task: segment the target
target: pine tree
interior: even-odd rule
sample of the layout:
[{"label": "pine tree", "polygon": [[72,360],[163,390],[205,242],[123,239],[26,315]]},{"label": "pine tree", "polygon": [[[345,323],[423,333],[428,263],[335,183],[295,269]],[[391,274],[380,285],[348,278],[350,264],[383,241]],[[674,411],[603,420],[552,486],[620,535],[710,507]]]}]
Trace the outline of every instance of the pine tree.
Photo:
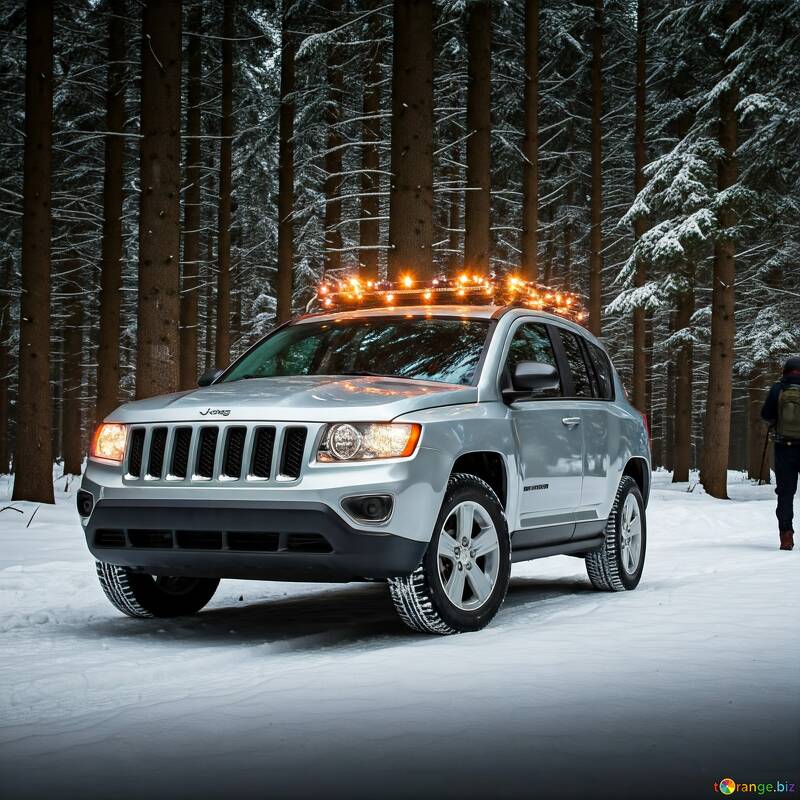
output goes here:
[{"label": "pine tree", "polygon": [[407,270],[422,278],[432,277],[433,269],[433,63],[432,4],[426,0],[396,0],[394,5],[392,93],[392,116],[390,230],[389,278],[397,278]]},{"label": "pine tree", "polygon": [[53,119],[53,0],[31,0],[27,5],[23,210],[21,310],[20,315],[19,382],[17,404],[17,441],[26,444],[15,453],[15,475],[13,499],[47,503],[54,503],[52,476],[52,409],[50,384],[51,214],[52,125]]},{"label": "pine tree", "polygon": [[527,280],[539,281],[538,250],[538,226],[539,179],[538,166],[539,150],[538,133],[539,99],[539,0],[527,0],[525,15],[524,135],[522,146],[523,194],[521,252],[521,273]]},{"label": "pine tree", "polygon": [[136,366],[136,397],[140,398],[177,389],[179,381],[180,198],[181,68],[181,0],[146,0],[143,5],[142,24],[143,35],[142,46],[140,178],[138,335]]}]

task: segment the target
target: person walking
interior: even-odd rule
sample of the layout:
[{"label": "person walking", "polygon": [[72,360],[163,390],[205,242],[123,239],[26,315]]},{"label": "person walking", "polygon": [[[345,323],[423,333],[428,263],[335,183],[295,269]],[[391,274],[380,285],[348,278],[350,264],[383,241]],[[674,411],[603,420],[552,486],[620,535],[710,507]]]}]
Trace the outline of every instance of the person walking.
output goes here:
[{"label": "person walking", "polygon": [[781,380],[772,387],[763,405],[761,416],[769,425],[773,435],[774,445],[774,467],[776,483],[777,506],[776,513],[778,521],[781,550],[792,550],[794,546],[793,515],[793,503],[798,484],[798,476],[800,472],[800,355],[788,359],[785,364]]}]

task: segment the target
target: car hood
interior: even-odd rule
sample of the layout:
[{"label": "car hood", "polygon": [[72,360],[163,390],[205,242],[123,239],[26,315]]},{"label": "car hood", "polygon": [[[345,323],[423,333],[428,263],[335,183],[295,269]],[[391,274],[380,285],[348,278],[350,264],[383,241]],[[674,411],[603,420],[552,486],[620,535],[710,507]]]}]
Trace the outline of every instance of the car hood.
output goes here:
[{"label": "car hood", "polygon": [[124,423],[251,420],[323,422],[344,421],[386,421],[410,412],[446,405],[477,402],[477,388],[401,378],[376,377],[295,376],[289,377],[251,379],[219,384],[191,391],[158,396],[125,404],[116,410],[108,419]]}]

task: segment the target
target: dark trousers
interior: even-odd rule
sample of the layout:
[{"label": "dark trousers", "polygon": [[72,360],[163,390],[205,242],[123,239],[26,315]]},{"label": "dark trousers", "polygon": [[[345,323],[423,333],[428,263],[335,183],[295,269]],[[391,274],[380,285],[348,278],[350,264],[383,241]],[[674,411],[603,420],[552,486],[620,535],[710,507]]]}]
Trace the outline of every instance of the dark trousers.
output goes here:
[{"label": "dark trousers", "polygon": [[800,472],[800,441],[791,445],[781,444],[775,444],[775,468],[777,504],[776,514],[780,531],[786,531],[793,530],[792,524],[793,518],[793,501],[798,485],[798,476]]}]

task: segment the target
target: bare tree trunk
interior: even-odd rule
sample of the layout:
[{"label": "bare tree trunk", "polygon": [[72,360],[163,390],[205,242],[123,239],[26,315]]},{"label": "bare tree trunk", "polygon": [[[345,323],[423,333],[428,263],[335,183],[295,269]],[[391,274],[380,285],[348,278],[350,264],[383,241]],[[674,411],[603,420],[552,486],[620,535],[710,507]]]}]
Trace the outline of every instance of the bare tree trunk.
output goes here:
[{"label": "bare tree trunk", "polygon": [[591,155],[591,207],[589,299],[589,310],[588,327],[596,335],[601,335],[602,293],[602,122],[603,99],[602,76],[603,26],[603,0],[594,0],[594,14],[592,72]]},{"label": "bare tree trunk", "polygon": [[[327,77],[328,95],[325,114],[327,130],[327,146],[324,162],[325,175],[324,186],[325,203],[324,214],[325,242],[324,259],[324,271],[337,270],[342,266],[342,241],[341,224],[342,204],[340,196],[342,177],[342,136],[339,127],[340,123],[343,98],[343,76],[340,62],[341,54],[338,46],[334,44],[329,51],[327,65]],[[331,0],[331,13],[334,19],[341,13],[341,0]]]},{"label": "bare tree trunk", "polygon": [[[461,246],[461,206],[459,192],[452,191],[447,194],[448,212],[448,257],[447,261],[449,274],[454,275],[463,267],[463,250]],[[451,166],[449,172],[452,181],[450,185],[454,187],[458,172],[456,168]],[[453,160],[457,162],[460,158],[460,149],[456,146],[453,150]]]},{"label": "bare tree trunk", "polygon": [[547,228],[548,232],[545,253],[544,272],[543,279],[544,285],[550,286],[552,279],[552,272],[555,259],[556,236],[553,221],[553,205],[547,205]]},{"label": "bare tree trunk", "polygon": [[11,365],[8,343],[10,332],[10,323],[11,303],[10,299],[11,277],[13,259],[10,255],[4,260],[3,279],[0,287],[3,291],[3,302],[0,306],[0,475],[8,474],[10,469],[11,454],[9,420],[9,410],[10,404],[9,389]]},{"label": "bare tree trunk", "polygon": [[17,441],[25,444],[15,452],[15,477],[12,499],[54,503],[52,476],[52,407],[50,381],[51,215],[53,60],[53,0],[30,0],[27,5],[23,203],[22,269],[19,347],[19,384],[17,402]]},{"label": "bare tree trunk", "polygon": [[[634,166],[634,188],[637,196],[645,187],[644,168],[647,159],[646,148],[646,26],[647,4],[646,0],[638,0],[637,13],[636,80],[635,95]],[[648,357],[645,345],[645,310],[637,307],[633,313],[633,360],[632,405],[644,413],[647,409],[646,400],[646,392],[648,365]],[[635,269],[634,284],[638,288],[644,285],[646,278],[646,266],[643,259],[638,258]],[[648,225],[646,218],[638,217],[634,223],[634,235],[636,240],[640,239],[647,229]]]},{"label": "bare tree trunk", "polygon": [[230,327],[231,299],[230,292],[232,200],[232,147],[233,125],[233,72],[234,0],[227,0],[223,4],[222,79],[222,112],[220,150],[218,228],[217,319],[215,355],[215,362],[218,367],[225,367],[230,361]]},{"label": "bare tree trunk", "polygon": [[491,0],[471,0],[467,4],[468,87],[467,92],[467,188],[465,200],[465,268],[484,274],[489,272],[491,243],[491,218],[490,214],[491,168],[490,136],[491,124]]},{"label": "bare tree trunk", "polygon": [[279,181],[278,204],[278,252],[276,317],[279,324],[291,318],[293,285],[293,222],[292,218],[294,207],[294,168],[293,157],[294,108],[295,62],[296,43],[294,35],[289,31],[290,20],[285,9],[282,18],[279,131]]},{"label": "bare tree trunk", "polygon": [[433,274],[432,248],[433,240],[433,10],[431,0],[394,0],[391,172],[389,277],[394,280],[407,269],[420,278],[430,278]]},{"label": "bare tree trunk", "polygon": [[205,320],[205,338],[204,359],[205,363],[204,372],[214,367],[214,315],[213,288],[214,284],[213,255],[213,239],[210,232],[206,237],[206,262],[205,273],[206,277],[205,298],[206,315]]},{"label": "bare tree trunk", "polygon": [[748,477],[754,480],[760,480],[766,483],[770,483],[770,466],[769,459],[764,457],[764,452],[767,433],[767,427],[761,417],[761,409],[764,402],[768,386],[766,379],[767,365],[759,362],[751,373],[748,384]]},{"label": "bare tree trunk", "polygon": [[539,52],[539,0],[527,0],[525,19],[524,137],[522,142],[523,170],[522,180],[523,196],[521,250],[521,269],[522,277],[534,281],[539,281],[538,250],[538,200],[539,184],[538,161]]},{"label": "bare tree trunk", "polygon": [[[734,241],[718,238],[714,247],[711,337],[709,359],[708,391],[705,419],[703,459],[701,470],[701,481],[707,493],[714,497],[727,499],[727,475],[732,395],[732,375],[735,328],[735,288],[736,270]],[[718,191],[724,191],[736,183],[738,169],[735,154],[738,128],[735,108],[739,98],[738,87],[732,86],[719,96],[719,143],[723,154],[718,163]],[[729,0],[722,15],[728,31],[741,16],[740,0]],[[735,223],[734,213],[728,208],[721,208],[718,213],[720,225],[724,231]],[[735,35],[727,43],[723,55],[728,56],[737,47]]]},{"label": "bare tree trunk", "polygon": [[136,374],[136,397],[140,398],[176,390],[179,382],[180,198],[181,67],[181,0],[146,0],[143,10],[140,170],[139,271],[138,339]]},{"label": "bare tree trunk", "polygon": [[[675,411],[673,458],[673,482],[688,482],[692,458],[693,402],[693,347],[690,341],[678,346],[675,358],[675,390],[674,413]],[[676,331],[686,330],[690,325],[695,303],[693,291],[688,291],[679,300],[674,323]]]},{"label": "bare tree trunk", "polygon": [[202,54],[200,34],[202,29],[202,5],[191,8],[188,21],[190,32],[187,48],[188,64],[187,112],[186,181],[187,186],[184,196],[183,272],[180,311],[180,388],[184,390],[192,389],[196,386],[198,374],[198,270],[200,257],[202,153],[201,152]]},{"label": "bare tree trunk", "polygon": [[83,458],[82,435],[82,408],[83,314],[83,310],[80,296],[74,296],[68,303],[69,311],[65,321],[63,337],[64,345],[63,350],[64,358],[63,393],[62,407],[63,411],[62,432],[63,440],[63,474],[80,475]]},{"label": "bare tree trunk", "polygon": [[[378,252],[380,237],[379,222],[380,154],[378,144],[380,137],[380,45],[377,43],[368,50],[368,67],[365,77],[363,94],[362,157],[361,192],[361,219],[359,225],[360,257],[361,277],[373,280],[377,278],[379,265]],[[371,35],[377,39],[380,33],[374,21],[370,27]],[[372,19],[376,18],[374,12]]]},{"label": "bare tree trunk", "polygon": [[124,128],[125,116],[125,5],[124,0],[111,0],[108,36],[108,66],[106,96],[106,128],[109,133],[105,139],[105,158],[103,195],[104,211],[102,246],[102,264],[100,280],[96,420],[98,424],[119,405],[120,377],[121,296],[123,243],[122,235],[123,187]]}]

